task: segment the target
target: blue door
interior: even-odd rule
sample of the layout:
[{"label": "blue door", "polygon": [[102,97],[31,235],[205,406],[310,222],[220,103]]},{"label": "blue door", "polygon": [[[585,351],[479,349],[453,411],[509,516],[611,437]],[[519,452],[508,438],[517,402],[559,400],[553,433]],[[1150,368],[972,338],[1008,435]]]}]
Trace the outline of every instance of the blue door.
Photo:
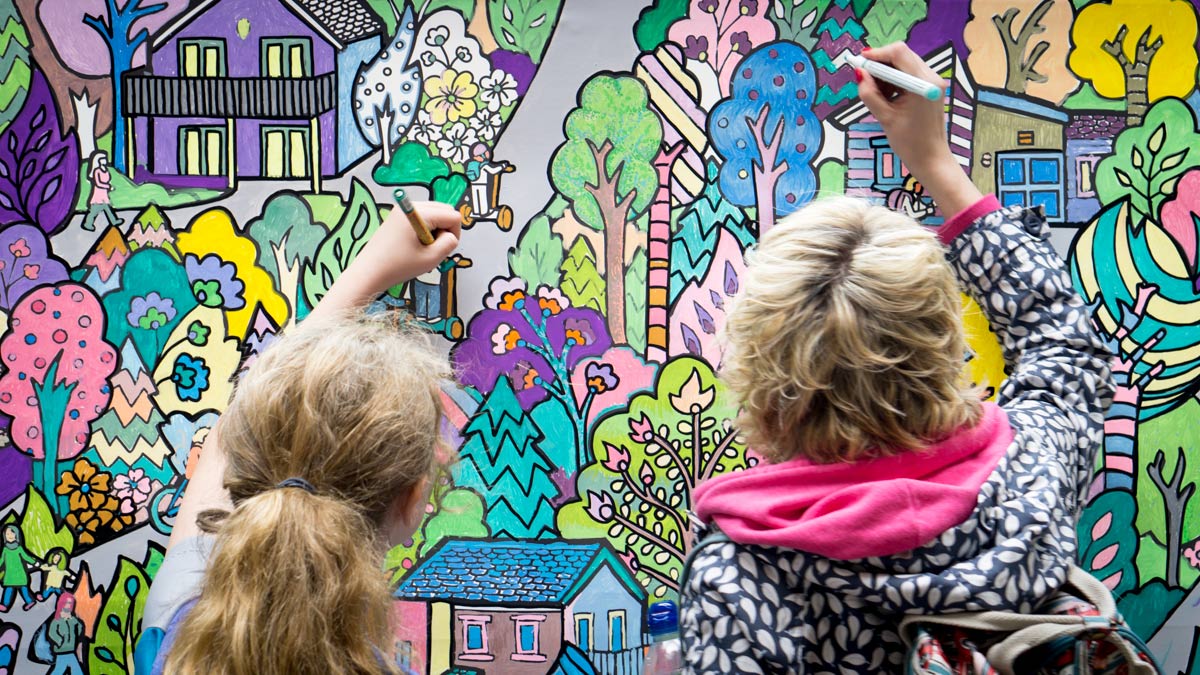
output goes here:
[{"label": "blue door", "polygon": [[1065,221],[1063,186],[1063,153],[1054,151],[1018,152],[997,153],[997,189],[999,198],[1003,206],[1043,206],[1047,221],[1060,224]]}]

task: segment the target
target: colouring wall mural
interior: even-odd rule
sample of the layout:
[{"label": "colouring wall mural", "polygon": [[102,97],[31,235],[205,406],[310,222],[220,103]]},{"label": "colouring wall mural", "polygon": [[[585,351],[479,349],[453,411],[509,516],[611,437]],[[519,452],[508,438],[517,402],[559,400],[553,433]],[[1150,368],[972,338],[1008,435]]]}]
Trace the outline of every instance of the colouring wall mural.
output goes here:
[{"label": "colouring wall mural", "polygon": [[[441,474],[421,530],[386,558],[394,584],[399,664],[413,673],[640,673],[646,605],[675,594],[688,543],[690,493],[701,480],[758,462],[735,428],[736,406],[716,375],[722,357],[716,335],[745,270],[743,255],[777,220],[826,193],[864,196],[935,225],[940,217],[857,97],[846,54],[904,39],[950,82],[946,103],[953,152],[975,182],[1007,204],[1041,206],[1099,331],[1116,354],[1117,393],[1080,530],[1080,562],[1119,594],[1121,609],[1174,675],[1200,675],[1200,338],[1200,95],[1197,91],[1197,6],[1184,0],[0,0],[0,520],[16,532],[22,555],[5,556],[0,574],[0,673],[50,672],[68,656],[37,638],[60,593],[72,593],[85,634],[75,652],[91,675],[131,673],[142,608],[202,443],[229,398],[234,376],[317,303],[387,214],[394,185],[457,206],[468,230],[458,255],[378,300],[373,310],[401,312],[439,336],[461,374],[462,387],[443,392],[457,461]],[[968,372],[986,388],[1004,378],[1000,349],[967,300]]]}]

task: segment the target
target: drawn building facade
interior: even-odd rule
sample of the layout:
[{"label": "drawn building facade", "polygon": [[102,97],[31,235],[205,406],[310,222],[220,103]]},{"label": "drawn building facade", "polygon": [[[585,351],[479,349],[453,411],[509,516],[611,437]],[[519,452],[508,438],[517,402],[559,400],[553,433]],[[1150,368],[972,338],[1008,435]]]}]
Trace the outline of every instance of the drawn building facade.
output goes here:
[{"label": "drawn building facade", "polygon": [[1065,130],[1067,221],[1074,224],[1086,223],[1101,209],[1101,203],[1095,189],[1095,177],[1097,165],[1101,159],[1111,153],[1113,141],[1125,126],[1125,114],[1113,112],[1079,112],[1073,114]]},{"label": "drawn building facade", "polygon": [[126,75],[125,107],[131,140],[129,166],[149,173],[157,183],[232,188],[239,177],[308,180],[318,192],[321,178],[337,175],[372,150],[354,124],[352,87],[359,67],[378,53],[384,23],[364,0],[208,0],[198,3],[166,25],[151,41],[147,67]]},{"label": "drawn building facade", "polygon": [[1040,206],[1045,209],[1046,219],[1053,224],[1063,224],[1067,218],[1064,189],[1064,128],[1068,120],[1068,114],[1047,105],[994,90],[981,90],[977,95],[973,161],[970,173],[973,181],[984,193],[995,193],[1003,205]]}]

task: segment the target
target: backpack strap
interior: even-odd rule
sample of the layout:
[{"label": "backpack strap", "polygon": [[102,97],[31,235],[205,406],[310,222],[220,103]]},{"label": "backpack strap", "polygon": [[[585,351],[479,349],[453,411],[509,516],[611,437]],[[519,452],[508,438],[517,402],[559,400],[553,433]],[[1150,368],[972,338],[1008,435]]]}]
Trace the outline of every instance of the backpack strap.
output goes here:
[{"label": "backpack strap", "polygon": [[695,543],[685,559],[681,573],[679,587],[681,596],[689,581],[692,568],[695,557],[705,548],[711,545],[733,541],[726,534],[718,529],[714,529],[714,531],[700,541]]}]

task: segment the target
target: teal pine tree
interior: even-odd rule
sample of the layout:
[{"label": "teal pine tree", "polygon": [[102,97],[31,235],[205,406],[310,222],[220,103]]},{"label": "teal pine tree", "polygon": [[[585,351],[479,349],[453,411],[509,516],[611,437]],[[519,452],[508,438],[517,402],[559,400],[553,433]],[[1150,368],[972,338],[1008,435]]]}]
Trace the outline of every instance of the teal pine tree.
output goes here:
[{"label": "teal pine tree", "polygon": [[550,477],[551,465],[539,446],[543,436],[521,408],[507,376],[501,376],[473,419],[466,427],[459,461],[454,470],[456,486],[473,488],[483,497],[486,513],[486,523],[494,538],[532,539],[556,537],[553,501],[560,493]]},{"label": "teal pine tree", "polygon": [[723,227],[729,230],[744,248],[753,243],[754,237],[750,223],[743,211],[723,198],[718,185],[719,170],[716,164],[710,161],[707,165],[707,180],[705,188],[699,197],[689,205],[681,217],[677,232],[672,236],[670,262],[670,300],[672,304],[687,285],[692,282],[699,283],[705,276],[711,264],[719,236],[719,228]]},{"label": "teal pine tree", "polygon": [[819,84],[812,111],[820,118],[824,118],[854,98],[857,90],[855,85],[853,68],[841,60],[844,53],[861,53],[866,30],[861,22],[870,4],[869,0],[833,0],[817,24],[817,42],[812,54]]},{"label": "teal pine tree", "polygon": [[595,253],[585,236],[578,236],[570,247],[567,257],[562,261],[560,287],[574,307],[589,307],[601,313],[605,312],[605,281],[597,270]]},{"label": "teal pine tree", "polygon": [[906,40],[912,27],[927,16],[928,0],[888,0],[873,4],[863,20],[863,25],[867,32],[866,43],[872,47],[881,47],[894,42]]},{"label": "teal pine tree", "polygon": [[21,109],[26,97],[31,77],[29,45],[29,38],[17,12],[14,0],[0,0],[0,131],[4,130]]}]

